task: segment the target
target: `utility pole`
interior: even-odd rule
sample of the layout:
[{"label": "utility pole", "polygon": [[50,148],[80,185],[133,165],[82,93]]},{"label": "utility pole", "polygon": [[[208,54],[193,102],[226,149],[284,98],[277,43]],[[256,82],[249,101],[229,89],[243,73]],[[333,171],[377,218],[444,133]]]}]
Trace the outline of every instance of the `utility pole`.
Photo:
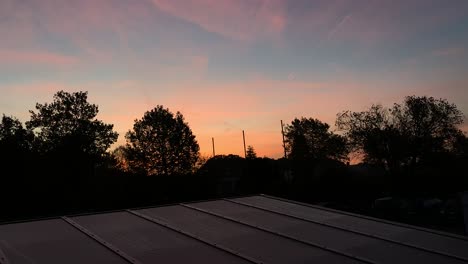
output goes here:
[{"label": "utility pole", "polygon": [[283,143],[284,154],[284,158],[288,158],[287,157],[285,142],[285,136],[284,134],[283,123],[281,119],[281,128]]},{"label": "utility pole", "polygon": [[245,135],[244,130],[242,130],[243,138],[244,152],[244,156],[246,159],[246,148],[245,139]]},{"label": "utility pole", "polygon": [[215,157],[215,148],[214,141],[214,137],[212,137],[212,145],[213,153],[213,157]]}]

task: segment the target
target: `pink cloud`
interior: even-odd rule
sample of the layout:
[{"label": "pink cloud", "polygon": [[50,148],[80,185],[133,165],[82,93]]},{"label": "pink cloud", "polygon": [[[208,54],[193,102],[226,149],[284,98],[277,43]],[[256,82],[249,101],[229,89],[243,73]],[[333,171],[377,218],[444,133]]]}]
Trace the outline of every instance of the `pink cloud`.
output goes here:
[{"label": "pink cloud", "polygon": [[[0,48],[21,48],[30,49],[37,45],[43,36],[51,36],[71,44],[80,49],[88,59],[109,61],[115,56],[124,53],[131,54],[128,44],[131,34],[140,29],[142,25],[148,25],[150,20],[157,18],[152,15],[148,6],[153,6],[143,1],[136,1],[128,5],[118,4],[111,0],[94,1],[90,0],[58,2],[53,0],[32,0],[27,3],[11,0],[0,1],[0,17],[5,17],[0,24],[0,34],[8,37],[0,43]],[[108,45],[111,40],[113,45]]]},{"label": "pink cloud", "polygon": [[250,40],[260,34],[276,34],[280,33],[284,30],[286,23],[286,19],[283,1],[273,0],[184,0],[152,0],[157,8],[172,15],[195,24],[208,31],[222,35],[229,38],[240,40]]},{"label": "pink cloud", "polygon": [[47,65],[64,66],[77,64],[80,61],[77,57],[48,52],[42,51],[28,51],[6,50],[0,50],[0,63],[4,65],[18,64],[41,65]]}]

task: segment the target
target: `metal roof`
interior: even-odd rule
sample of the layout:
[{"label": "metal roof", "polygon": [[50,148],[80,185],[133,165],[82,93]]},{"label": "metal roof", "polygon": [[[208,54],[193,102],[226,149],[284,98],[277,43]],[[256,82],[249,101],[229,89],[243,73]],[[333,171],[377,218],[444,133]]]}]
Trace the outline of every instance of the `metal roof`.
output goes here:
[{"label": "metal roof", "polygon": [[84,215],[78,215],[58,218],[0,225],[0,263],[275,263],[468,263],[468,238],[446,233],[377,219],[264,195],[188,203],[166,206]]}]

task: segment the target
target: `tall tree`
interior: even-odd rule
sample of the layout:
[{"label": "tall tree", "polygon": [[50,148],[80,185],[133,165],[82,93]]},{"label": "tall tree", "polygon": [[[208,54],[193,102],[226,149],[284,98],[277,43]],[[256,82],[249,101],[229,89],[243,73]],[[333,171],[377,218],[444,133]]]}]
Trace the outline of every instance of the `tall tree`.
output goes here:
[{"label": "tall tree", "polygon": [[337,160],[346,160],[348,153],[347,143],[345,138],[330,131],[329,132],[330,126],[326,123],[324,123],[317,119],[303,117],[300,119],[294,119],[291,124],[286,126],[285,132],[286,142],[286,147],[289,151],[289,156],[294,159],[302,160],[321,159],[327,158]]},{"label": "tall tree", "polygon": [[38,138],[39,150],[44,153],[48,153],[56,151],[77,151],[95,159],[105,155],[107,149],[117,140],[118,134],[114,132],[112,124],[106,124],[101,121],[96,119],[98,112],[98,106],[87,101],[87,92],[78,92],[70,93],[63,91],[59,91],[53,96],[54,100],[52,103],[36,104],[37,113],[31,110],[30,112],[31,116],[30,121],[26,122],[27,128],[33,130]]},{"label": "tall tree", "polygon": [[184,120],[183,115],[179,112],[174,114],[162,106],[158,105],[157,107],[145,113],[142,119],[136,120],[132,130],[126,134],[127,143],[124,152],[126,156],[128,166],[134,171],[143,168],[148,175],[166,175],[185,174],[192,173],[199,158],[199,146],[189,126]]}]

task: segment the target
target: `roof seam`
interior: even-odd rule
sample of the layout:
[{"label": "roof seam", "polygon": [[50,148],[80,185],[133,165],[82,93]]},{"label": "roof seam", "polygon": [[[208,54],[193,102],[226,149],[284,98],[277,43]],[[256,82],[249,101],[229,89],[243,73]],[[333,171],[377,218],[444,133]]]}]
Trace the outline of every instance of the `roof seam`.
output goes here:
[{"label": "roof seam", "polygon": [[115,254],[116,254],[127,261],[128,262],[134,264],[142,264],[141,262],[130,256],[123,251],[117,248],[117,247],[98,236],[91,231],[87,229],[71,219],[65,216],[64,215],[61,219],[89,237],[110,250]]},{"label": "roof seam", "polygon": [[198,241],[225,252],[234,256],[245,260],[252,263],[258,264],[262,264],[264,263],[248,256],[246,256],[241,253],[235,251],[231,249],[215,243],[213,243],[196,235],[191,233],[175,227],[169,224],[139,212],[132,210],[124,210],[131,214],[144,219],[148,221],[176,232]]},{"label": "roof seam", "polygon": [[344,211],[323,207],[291,200],[279,197],[272,196],[264,194],[260,194],[260,196],[272,199],[295,204],[304,206],[321,210],[347,215],[355,217],[372,221],[384,223],[409,229],[419,230],[420,231],[434,234],[438,235],[452,238],[465,241],[468,241],[468,237],[465,237],[454,234],[447,233],[435,230],[428,229],[416,226],[409,225],[401,223],[389,221],[372,217],[356,214]]},{"label": "roof seam", "polygon": [[360,235],[369,237],[404,246],[427,252],[434,254],[437,254],[463,261],[468,261],[468,259],[463,257],[435,250],[432,250],[427,248],[396,240],[394,240],[379,236],[367,233],[361,231],[357,231],[333,225],[318,221],[308,219],[279,212],[271,209],[267,209],[259,206],[245,203],[228,199],[222,199],[222,200],[236,204],[253,208],[284,216],[320,225],[348,232],[354,233]]},{"label": "roof seam", "polygon": [[255,225],[249,224],[239,220],[229,217],[225,216],[203,209],[195,207],[191,205],[185,204],[179,204],[182,206],[194,210],[220,218],[239,224],[253,228],[268,233],[281,237],[310,246],[314,247],[342,256],[370,264],[378,264],[378,262],[373,261],[366,258],[359,257],[351,254],[345,253],[335,249],[321,245],[299,239],[282,233],[277,231],[271,230]]}]

